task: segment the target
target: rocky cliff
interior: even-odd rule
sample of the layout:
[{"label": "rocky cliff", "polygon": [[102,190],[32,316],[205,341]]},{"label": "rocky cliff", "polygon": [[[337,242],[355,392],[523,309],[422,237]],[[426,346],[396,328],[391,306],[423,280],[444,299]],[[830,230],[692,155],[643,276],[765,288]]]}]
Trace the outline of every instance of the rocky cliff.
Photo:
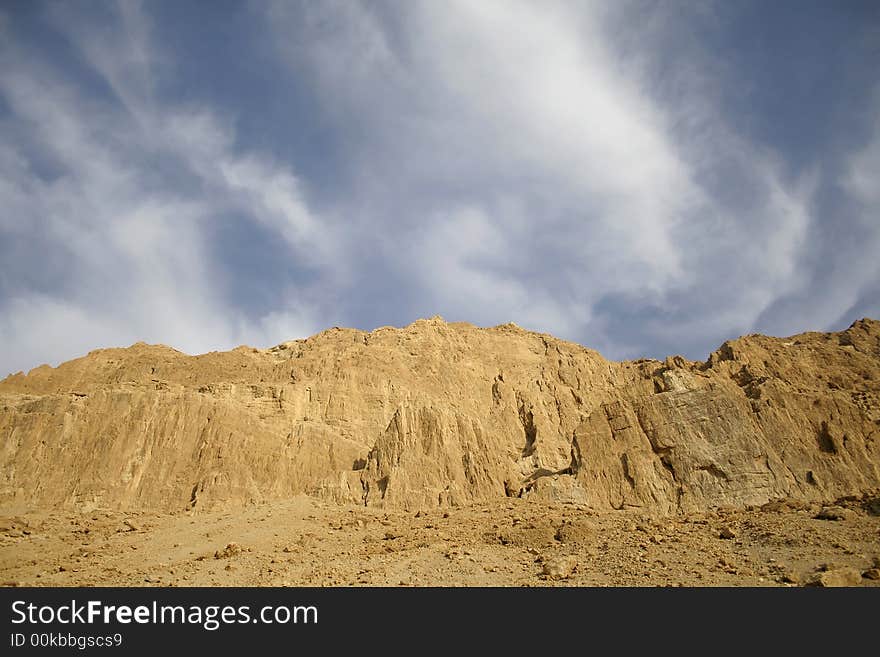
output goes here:
[{"label": "rocky cliff", "polygon": [[808,333],[784,339],[753,335],[725,343],[703,363],[680,358],[613,363],[590,349],[508,324],[486,329],[432,318],[401,329],[381,328],[369,333],[337,328],[266,350],[243,348],[191,357],[167,347],[137,344],[125,349],[102,349],[54,368],[46,366],[0,381],[0,503],[177,510],[239,505],[306,493],[342,502],[413,509],[514,496],[577,502],[599,510],[640,507],[660,514],[760,504],[779,498],[825,501],[880,489],[880,322],[865,319],[838,333]]}]

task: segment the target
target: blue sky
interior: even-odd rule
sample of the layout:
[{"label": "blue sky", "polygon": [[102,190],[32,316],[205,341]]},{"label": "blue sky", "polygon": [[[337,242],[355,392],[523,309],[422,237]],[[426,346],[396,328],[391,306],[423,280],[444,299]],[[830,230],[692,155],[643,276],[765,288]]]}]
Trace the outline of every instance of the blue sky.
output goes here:
[{"label": "blue sky", "polygon": [[0,4],[0,374],[66,360],[98,347],[157,341],[194,354],[246,344],[265,347],[334,326],[400,326],[431,315],[488,326],[510,321],[589,346],[617,359],[680,353],[697,360],[731,337],[756,331],[776,335],[843,328],[859,317],[880,315],[880,4],[872,1],[684,2],[425,1],[405,2],[135,2],[43,3],[19,1]]}]

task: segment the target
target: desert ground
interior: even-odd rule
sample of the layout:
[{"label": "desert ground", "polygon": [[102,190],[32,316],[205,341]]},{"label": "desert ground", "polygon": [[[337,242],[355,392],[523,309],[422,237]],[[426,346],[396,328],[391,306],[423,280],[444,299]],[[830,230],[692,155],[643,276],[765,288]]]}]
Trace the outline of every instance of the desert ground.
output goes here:
[{"label": "desert ground", "polygon": [[657,517],[626,511],[598,512],[581,505],[544,503],[519,498],[491,504],[410,512],[338,505],[300,495],[288,501],[256,505],[241,510],[174,514],[130,513],[96,510],[86,513],[15,510],[0,519],[0,579],[5,586],[673,586],[880,586],[880,499],[868,497],[825,507],[796,502],[776,502],[752,509],[721,509],[699,514]]}]

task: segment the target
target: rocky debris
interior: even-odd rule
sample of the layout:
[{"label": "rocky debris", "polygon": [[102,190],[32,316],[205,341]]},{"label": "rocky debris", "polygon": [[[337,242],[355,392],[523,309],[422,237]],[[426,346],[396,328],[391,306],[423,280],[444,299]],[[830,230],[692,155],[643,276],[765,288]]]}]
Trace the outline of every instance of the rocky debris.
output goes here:
[{"label": "rocky debris", "polygon": [[232,557],[237,556],[245,550],[237,543],[232,542],[227,544],[223,550],[217,550],[214,555],[214,559],[228,559]]},{"label": "rocky debris", "polygon": [[880,516],[880,497],[870,498],[872,497],[866,497],[863,505],[865,510],[869,515],[876,516]]},{"label": "rocky debris", "polygon": [[718,568],[727,573],[732,574],[738,574],[738,569],[733,561],[726,557],[722,557],[718,559]]},{"label": "rocky debris", "polygon": [[880,568],[874,567],[863,571],[862,575],[863,578],[871,580],[880,580]]},{"label": "rocky debris", "polygon": [[723,526],[719,532],[719,538],[728,540],[736,538],[736,534],[733,529],[728,526]]},{"label": "rocky debris", "polygon": [[862,580],[862,575],[856,568],[835,568],[821,571],[813,575],[805,584],[807,586],[832,587],[850,587],[859,585]]},{"label": "rocky debris", "polygon": [[[877,518],[860,511],[845,523],[814,520],[822,504],[804,510],[716,509],[671,517],[650,514],[643,508],[587,514],[576,506],[525,498],[450,508],[451,519],[442,519],[442,511],[429,511],[416,519],[413,511],[335,505],[301,495],[295,499],[236,510],[215,510],[194,514],[134,515],[150,532],[117,532],[126,513],[95,520],[88,514],[36,510],[27,512],[28,525],[40,528],[40,541],[0,543],[0,581],[20,582],[25,586],[155,586],[279,586],[283,581],[295,586],[387,586],[403,581],[415,586],[611,586],[794,586],[848,567],[859,571],[858,587],[880,588],[880,581],[864,576],[872,568],[880,568]],[[568,556],[577,564],[566,579],[544,574],[544,565]],[[584,529],[583,539],[556,540],[561,528]],[[233,539],[241,549],[237,557],[213,559]],[[861,498],[839,500],[832,505],[861,510]],[[87,545],[74,530],[86,524],[94,528]],[[727,525],[737,533],[736,540],[719,540],[720,529]],[[369,530],[352,529],[357,518],[367,519]],[[498,534],[508,535],[512,542],[501,544]],[[383,541],[384,532],[394,533],[396,539]],[[834,584],[834,575],[824,576],[824,582]]]},{"label": "rocky debris", "polygon": [[785,571],[779,576],[778,580],[780,583],[797,585],[801,581],[798,575],[792,571]]},{"label": "rocky debris", "polygon": [[32,528],[28,520],[18,516],[13,517],[0,517],[0,534],[10,538],[20,538],[32,535]]},{"label": "rocky debris", "polygon": [[852,512],[842,507],[836,506],[826,506],[821,509],[819,513],[815,515],[815,519],[835,521],[844,520],[852,516]]},{"label": "rocky debris", "polygon": [[549,559],[544,561],[542,571],[543,575],[551,579],[556,580],[567,579],[571,577],[578,565],[576,558],[571,556],[563,556]]},{"label": "rocky debris", "polygon": [[564,544],[571,543],[583,544],[592,542],[595,536],[595,528],[592,522],[582,520],[574,521],[568,520],[564,520],[562,524],[556,528],[554,535],[555,540]]},{"label": "rocky debris", "polygon": [[760,506],[761,511],[772,513],[781,513],[789,510],[788,504],[783,500],[774,500],[764,504]]}]

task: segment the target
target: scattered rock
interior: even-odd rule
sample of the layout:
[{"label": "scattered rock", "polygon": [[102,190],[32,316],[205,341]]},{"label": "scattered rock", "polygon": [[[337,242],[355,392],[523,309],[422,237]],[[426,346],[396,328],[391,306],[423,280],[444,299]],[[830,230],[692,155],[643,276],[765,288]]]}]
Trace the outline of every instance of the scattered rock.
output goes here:
[{"label": "scattered rock", "polygon": [[725,572],[729,574],[737,574],[738,570],[734,563],[723,557],[718,559],[718,567]]},{"label": "scattered rock", "polygon": [[722,539],[728,540],[736,538],[736,534],[729,526],[725,526],[720,529],[719,536]]},{"label": "scattered rock", "polygon": [[543,575],[551,579],[557,580],[570,578],[577,567],[577,562],[575,558],[570,556],[552,558],[545,561],[543,567]]},{"label": "scattered rock", "polygon": [[839,521],[847,519],[852,516],[852,512],[839,506],[828,506],[822,508],[813,518],[821,520]]},{"label": "scattered rock", "polygon": [[777,580],[782,583],[793,584],[797,585],[800,581],[798,575],[791,571],[785,571]]},{"label": "scattered rock", "polygon": [[233,557],[239,555],[244,550],[236,543],[232,542],[227,544],[223,550],[219,550],[215,552],[214,557],[216,559],[225,559]]},{"label": "scattered rock", "polygon": [[822,571],[817,573],[804,584],[808,586],[831,587],[848,587],[860,585],[862,578],[862,574],[857,570],[853,568],[840,568],[838,569]]},{"label": "scattered rock", "polygon": [[866,579],[873,580],[880,580],[880,568],[875,567],[866,570],[862,573],[862,577]]}]

